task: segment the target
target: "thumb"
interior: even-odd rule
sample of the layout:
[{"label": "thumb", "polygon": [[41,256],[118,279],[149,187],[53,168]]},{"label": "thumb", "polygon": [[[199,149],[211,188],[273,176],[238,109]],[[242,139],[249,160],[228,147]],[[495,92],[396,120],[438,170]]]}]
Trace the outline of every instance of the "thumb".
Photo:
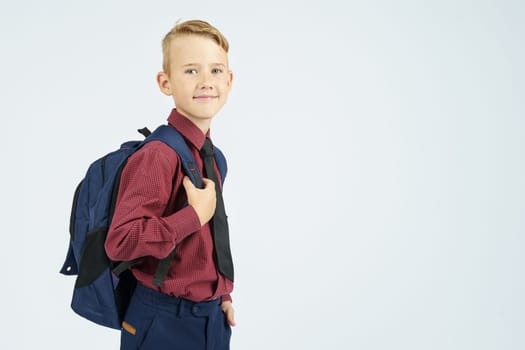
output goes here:
[{"label": "thumb", "polygon": [[189,190],[194,189],[195,187],[192,182],[187,175],[183,179],[183,185],[187,193],[188,191]]}]

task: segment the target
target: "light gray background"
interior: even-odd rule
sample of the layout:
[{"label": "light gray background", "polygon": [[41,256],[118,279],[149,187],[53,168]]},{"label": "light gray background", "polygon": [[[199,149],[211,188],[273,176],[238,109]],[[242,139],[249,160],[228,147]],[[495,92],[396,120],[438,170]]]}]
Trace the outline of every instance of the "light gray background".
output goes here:
[{"label": "light gray background", "polygon": [[229,157],[230,171],[225,193],[228,205],[237,273],[234,297],[238,326],[234,330],[232,349],[525,349],[524,215],[525,13],[522,1],[303,1],[41,1],[2,1],[0,8],[0,68],[2,180],[1,328],[0,349],[71,349],[118,349],[118,332],[90,324],[68,309],[74,280],[58,274],[67,247],[69,214],[73,190],[91,161],[118,146],[121,141],[137,137],[136,128],[164,123],[173,103],[158,91],[154,80],[161,63],[160,41],[177,19],[204,18],[221,29],[231,42],[231,66],[236,76],[228,104],[213,123],[213,137]]}]

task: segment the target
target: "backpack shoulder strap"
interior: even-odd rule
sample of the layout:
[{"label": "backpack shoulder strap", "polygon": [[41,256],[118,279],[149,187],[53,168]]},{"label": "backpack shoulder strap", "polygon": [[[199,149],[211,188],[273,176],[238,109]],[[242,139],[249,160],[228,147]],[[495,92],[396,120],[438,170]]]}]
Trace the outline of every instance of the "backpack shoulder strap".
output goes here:
[{"label": "backpack shoulder strap", "polygon": [[214,147],[214,155],[219,171],[221,175],[221,182],[224,184],[227,173],[227,164],[226,159],[224,155],[220,149],[215,146]]},{"label": "backpack shoulder strap", "polygon": [[[203,184],[201,176],[195,164],[196,164],[194,159],[182,135],[173,127],[166,125],[161,125],[144,140],[144,143],[156,140],[163,142],[169,146],[178,154],[181,159],[184,170],[196,187],[202,188]],[[218,147],[214,146],[214,155],[221,177],[221,182],[224,183],[227,173],[227,164],[225,156]]]},{"label": "backpack shoulder strap", "polygon": [[[203,188],[203,181],[194,159],[182,135],[173,127],[166,125],[161,125],[151,133],[145,128],[137,130],[146,137],[140,146],[152,141],[160,141],[166,144],[176,152],[180,158],[185,173],[196,187]],[[175,248],[167,257],[159,261],[153,280],[153,284],[160,287],[163,283],[175,254]],[[221,176],[223,183],[226,176],[227,170],[227,165],[226,160],[222,152],[216,147],[214,147],[214,154]],[[139,258],[130,261],[122,262],[112,270],[118,276],[141,259]]]},{"label": "backpack shoulder strap", "polygon": [[[203,181],[194,159],[182,135],[173,127],[166,125],[161,125],[144,139],[144,144],[153,141],[160,141],[168,145],[177,153],[181,160],[184,171],[196,187],[200,188],[204,187]],[[153,280],[154,285],[161,287],[168,271],[175,254],[175,248],[167,257],[159,261]],[[223,184],[227,173],[227,162],[221,150],[214,146],[214,154],[217,165],[221,174],[221,179]],[[128,267],[122,264],[121,268],[125,269]]]},{"label": "backpack shoulder strap", "polygon": [[144,143],[154,141],[159,141],[163,142],[172,148],[179,156],[181,160],[184,171],[196,187],[203,188],[203,182],[200,174],[195,164],[195,161],[182,135],[173,127],[166,125],[161,125],[143,141]]},{"label": "backpack shoulder strap", "polygon": [[[161,125],[143,141],[145,143],[155,141],[160,141],[168,145],[177,153],[181,160],[183,168],[185,173],[196,187],[203,188],[204,186],[201,176],[196,166],[195,161],[182,135],[173,127],[166,125]],[[176,247],[167,257],[159,261],[152,283],[161,288],[175,254]]]}]

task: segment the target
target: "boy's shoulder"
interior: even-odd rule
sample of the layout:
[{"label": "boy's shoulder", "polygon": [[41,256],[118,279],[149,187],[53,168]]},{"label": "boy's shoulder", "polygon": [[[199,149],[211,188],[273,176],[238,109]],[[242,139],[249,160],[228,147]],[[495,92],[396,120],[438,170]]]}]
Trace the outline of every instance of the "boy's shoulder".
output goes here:
[{"label": "boy's shoulder", "polygon": [[177,169],[179,162],[179,157],[177,157],[175,150],[165,143],[158,140],[150,141],[144,145],[129,157],[126,167],[127,168],[134,165],[141,167],[141,172],[156,171],[163,169],[169,170],[173,172]]}]

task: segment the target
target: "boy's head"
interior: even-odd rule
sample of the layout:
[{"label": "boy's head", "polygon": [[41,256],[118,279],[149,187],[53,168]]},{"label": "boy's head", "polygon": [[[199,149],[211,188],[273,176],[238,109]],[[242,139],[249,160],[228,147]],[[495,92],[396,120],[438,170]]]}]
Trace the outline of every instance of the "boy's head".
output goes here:
[{"label": "boy's head", "polygon": [[229,45],[227,40],[217,29],[206,22],[199,20],[191,20],[175,24],[174,28],[166,34],[162,42],[163,58],[163,71],[157,74],[157,81],[162,92],[167,95],[173,97],[177,110],[196,124],[206,121],[209,126],[209,121],[222,107],[226,101],[231,86],[233,75],[228,66],[228,54]]},{"label": "boy's head", "polygon": [[163,65],[163,70],[166,74],[170,75],[170,44],[174,39],[183,35],[196,35],[211,39],[227,53],[229,49],[229,44],[227,40],[220,31],[205,21],[199,20],[191,20],[183,22],[179,22],[167,33],[162,41]]}]

